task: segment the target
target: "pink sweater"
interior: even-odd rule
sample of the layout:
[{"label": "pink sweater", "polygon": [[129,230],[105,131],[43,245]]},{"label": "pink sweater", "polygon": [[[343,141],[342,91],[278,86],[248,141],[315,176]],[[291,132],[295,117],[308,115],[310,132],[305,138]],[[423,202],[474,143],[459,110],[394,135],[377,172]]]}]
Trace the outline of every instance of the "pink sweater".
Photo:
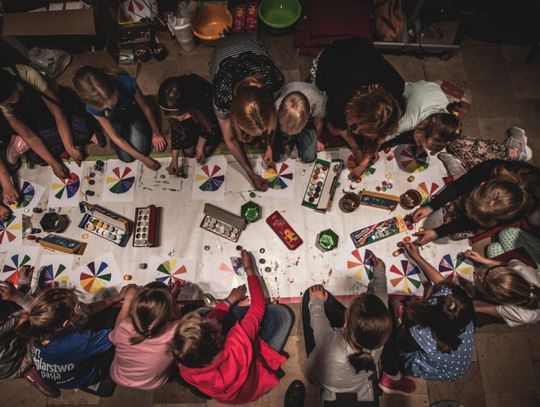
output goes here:
[{"label": "pink sweater", "polygon": [[110,370],[111,376],[114,381],[122,386],[146,390],[154,390],[167,382],[169,376],[171,364],[174,360],[173,355],[168,351],[178,321],[171,322],[166,325],[160,336],[147,339],[133,346],[129,341],[131,337],[136,335],[130,318],[125,318],[109,335],[110,341],[116,346],[115,355]]}]

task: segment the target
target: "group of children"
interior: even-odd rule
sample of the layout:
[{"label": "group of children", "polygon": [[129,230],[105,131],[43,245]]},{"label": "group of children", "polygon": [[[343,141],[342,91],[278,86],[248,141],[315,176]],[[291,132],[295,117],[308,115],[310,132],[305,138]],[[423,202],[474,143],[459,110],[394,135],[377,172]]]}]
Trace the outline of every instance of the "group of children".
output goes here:
[{"label": "group of children", "polygon": [[[329,401],[343,393],[354,393],[358,400],[373,401],[378,389],[410,395],[416,387],[406,374],[430,380],[455,381],[465,374],[473,354],[475,325],[500,321],[512,326],[540,321],[540,240],[515,225],[526,223],[534,232],[540,225],[540,169],[526,163],[532,156],[524,130],[511,126],[505,143],[463,136],[458,104],[450,104],[439,85],[428,82],[407,83],[371,45],[357,38],[337,41],[325,48],[314,60],[309,82],[284,83],[284,78],[253,34],[234,34],[220,41],[209,63],[212,84],[194,73],[165,79],[157,92],[160,110],[171,126],[172,159],[167,171],[177,175],[180,152],[202,163],[223,141],[257,190],[266,190],[269,183],[254,172],[243,146],[262,147],[265,164],[271,166],[284,155],[296,155],[304,162],[312,162],[324,147],[323,131],[344,139],[357,160],[352,175],[359,177],[379,156],[378,151],[400,144],[419,145],[440,158],[455,181],[411,215],[415,223],[442,209],[442,225],[419,232],[415,242],[403,244],[403,249],[431,283],[423,298],[389,303],[383,262],[378,259],[368,291],[344,306],[319,284],[305,290],[302,311],[308,365],[305,377],[322,388]],[[49,288],[33,299],[8,283],[0,284],[1,324],[0,380],[25,376],[49,396],[56,396],[59,388],[79,388],[104,396],[111,395],[115,384],[151,391],[174,379],[201,395],[226,403],[237,404],[256,400],[276,386],[282,374],[283,350],[294,320],[287,306],[265,303],[260,279],[248,251],[242,251],[242,264],[246,273],[251,303],[248,308],[236,305],[246,297],[246,286],[234,288],[228,297],[212,309],[204,308],[188,311],[175,303],[179,287],[152,283],[144,287],[126,286],[119,294],[93,304],[81,303],[73,289]],[[3,151],[0,161],[0,182],[5,203],[15,202],[19,196],[9,177],[24,152],[31,163],[50,165],[57,176],[64,179],[67,171],[60,158],[65,153],[79,163],[84,157],[79,147],[92,143],[104,145],[108,136],[120,160],[139,160],[154,170],[161,164],[149,157],[151,150],[164,151],[166,143],[155,116],[132,76],[87,66],[78,69],[72,81],[77,96],[67,88],[54,89],[34,70],[22,64],[0,71],[0,105],[5,121],[2,130]],[[474,288],[451,283],[423,258],[418,247],[445,236],[458,239],[500,226],[498,241],[487,247],[487,257],[470,250],[463,255],[475,264]],[[530,265],[512,257],[505,263],[494,258],[516,249],[525,249]],[[0,206],[0,218],[10,215],[7,207]]]}]

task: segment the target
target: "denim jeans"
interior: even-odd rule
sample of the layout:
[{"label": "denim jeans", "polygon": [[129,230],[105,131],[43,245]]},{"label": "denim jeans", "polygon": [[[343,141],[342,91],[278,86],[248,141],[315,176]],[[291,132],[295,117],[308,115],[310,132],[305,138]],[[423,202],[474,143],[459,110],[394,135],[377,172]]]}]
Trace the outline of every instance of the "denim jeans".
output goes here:
[{"label": "denim jeans", "polygon": [[[112,111],[108,118],[111,124],[119,136],[139,152],[147,157],[150,153],[152,148],[152,133],[151,128],[142,111],[136,107],[127,112],[120,112]],[[132,162],[136,159],[112,142],[111,145],[115,151],[119,159],[125,162]]]},{"label": "denim jeans", "polygon": [[[280,304],[268,304],[266,311],[260,327],[260,337],[271,347],[278,352],[282,352],[294,323],[293,315],[289,308]],[[228,330],[234,326],[234,324],[242,319],[250,308],[246,306],[233,306],[222,323],[224,332],[228,332]]]},{"label": "denim jeans", "polygon": [[[299,133],[295,135],[290,135],[280,132],[276,138],[280,143],[285,144],[293,143],[297,148],[300,159],[305,163],[310,163],[316,160],[317,156],[317,134],[315,129],[308,126]],[[280,150],[284,147],[278,146]]]}]

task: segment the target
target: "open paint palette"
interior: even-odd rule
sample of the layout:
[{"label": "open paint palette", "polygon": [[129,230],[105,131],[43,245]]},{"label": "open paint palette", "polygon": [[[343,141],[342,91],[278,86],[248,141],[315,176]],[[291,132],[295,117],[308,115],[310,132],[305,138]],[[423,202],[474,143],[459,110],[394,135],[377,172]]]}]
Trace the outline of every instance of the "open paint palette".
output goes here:
[{"label": "open paint palette", "polygon": [[306,191],[301,205],[317,210],[326,211],[330,209],[337,186],[337,181],[344,165],[343,160],[335,160],[329,161],[318,159],[315,162]]},{"label": "open paint palette", "polygon": [[150,205],[147,207],[142,207],[136,208],[134,233],[133,242],[133,247],[155,247],[159,246],[159,227],[161,212],[161,208],[157,207],[154,205]]},{"label": "open paint palette", "polygon": [[79,223],[79,227],[95,235],[105,239],[118,245],[124,247],[130,239],[131,231],[131,225],[129,220],[100,206],[85,203],[85,207],[87,211]]},{"label": "open paint palette", "polygon": [[243,217],[231,213],[208,203],[204,205],[204,213],[205,215],[200,225],[202,228],[218,235],[234,242],[238,241],[241,231],[245,229],[246,221]]}]

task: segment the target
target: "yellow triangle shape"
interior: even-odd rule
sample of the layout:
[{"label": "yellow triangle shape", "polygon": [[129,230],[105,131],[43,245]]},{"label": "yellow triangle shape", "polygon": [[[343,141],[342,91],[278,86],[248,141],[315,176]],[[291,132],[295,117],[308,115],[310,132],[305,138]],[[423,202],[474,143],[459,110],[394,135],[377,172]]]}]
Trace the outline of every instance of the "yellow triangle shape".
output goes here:
[{"label": "yellow triangle shape", "polygon": [[54,189],[58,189],[65,186],[64,184],[52,183],[52,188]]},{"label": "yellow triangle shape", "polygon": [[20,230],[22,225],[20,224],[22,223],[17,223],[13,225],[12,225],[7,229],[11,230]]},{"label": "yellow triangle shape", "polygon": [[118,179],[113,177],[106,177],[106,183],[113,183],[118,181]]},{"label": "yellow triangle shape", "polygon": [[195,180],[198,181],[204,180],[208,179],[208,176],[204,175],[197,175],[199,174],[195,175]]}]

